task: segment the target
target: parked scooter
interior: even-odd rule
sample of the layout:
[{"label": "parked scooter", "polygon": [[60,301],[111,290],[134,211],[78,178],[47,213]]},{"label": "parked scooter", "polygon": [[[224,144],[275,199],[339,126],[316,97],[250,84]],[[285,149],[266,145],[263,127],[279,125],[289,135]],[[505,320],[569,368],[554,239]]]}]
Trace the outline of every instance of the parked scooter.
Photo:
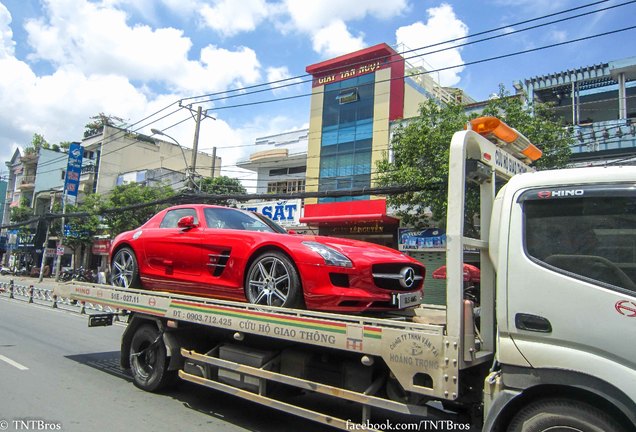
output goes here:
[{"label": "parked scooter", "polygon": [[9,267],[1,266],[0,269],[0,275],[12,275],[13,273],[13,272]]}]

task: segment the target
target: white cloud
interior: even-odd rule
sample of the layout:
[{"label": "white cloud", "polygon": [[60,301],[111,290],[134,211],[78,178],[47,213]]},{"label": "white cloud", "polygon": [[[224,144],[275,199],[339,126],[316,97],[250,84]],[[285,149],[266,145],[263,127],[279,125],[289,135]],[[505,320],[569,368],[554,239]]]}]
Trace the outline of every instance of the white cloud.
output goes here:
[{"label": "white cloud", "polygon": [[[254,51],[244,47],[229,50],[209,45],[200,50],[198,60],[187,60],[191,44],[181,31],[170,29],[153,30],[146,26],[128,26],[124,13],[119,10],[77,0],[51,0],[45,4],[46,19],[27,22],[27,32],[35,54],[30,59],[51,63],[54,73],[37,75],[28,63],[16,58],[13,49],[14,43],[10,27],[11,15],[0,3],[0,93],[3,103],[0,109],[0,149],[3,160],[8,160],[17,145],[24,147],[31,139],[33,133],[40,133],[51,143],[81,139],[85,125],[91,116],[101,112],[121,117],[131,122],[149,115],[184,96],[211,90],[224,90],[230,85],[241,86],[261,79],[261,66]],[[150,127],[165,128],[182,120],[187,120],[171,130],[185,145],[191,147],[193,126],[189,113],[182,111],[154,124],[146,126],[141,132],[150,134]],[[163,90],[161,95],[149,84],[162,78],[174,91]],[[156,116],[131,129],[136,129],[155,120]],[[224,121],[210,122],[231,129]],[[241,134],[236,134],[233,143],[242,138]],[[169,114],[174,107],[160,114]]]},{"label": "white cloud", "polygon": [[204,4],[201,6],[200,13],[206,25],[225,36],[232,36],[241,32],[252,31],[269,15],[268,6],[265,0],[216,0],[213,5]]},{"label": "white cloud", "polygon": [[211,91],[221,91],[231,87],[240,87],[258,82],[261,78],[260,65],[256,54],[251,48],[241,47],[234,51],[209,45],[201,50],[200,57],[200,62],[185,62],[177,75],[173,77],[173,81],[179,91],[183,91],[190,94],[199,94]]},{"label": "white cloud", "polygon": [[320,30],[336,21],[342,21],[359,20],[369,16],[382,20],[391,18],[403,14],[408,8],[408,0],[367,0],[362,2],[358,1],[326,0],[317,1],[297,0],[283,0],[293,26],[300,31],[314,32]]},{"label": "white cloud", "polygon": [[285,91],[295,87],[294,85],[302,82],[301,78],[293,78],[289,71],[287,67],[269,67],[266,72],[267,76],[267,82],[272,83],[270,86],[272,89],[273,94],[277,95],[278,94],[285,92]]},{"label": "white cloud", "polygon": [[0,58],[4,58],[8,56],[13,56],[15,47],[15,43],[12,38],[13,38],[13,34],[12,30],[10,26],[12,19],[11,15],[6,7],[0,2]]},{"label": "white cloud", "polygon": [[[468,35],[468,28],[455,14],[451,5],[443,4],[438,7],[427,9],[428,19],[426,23],[417,22],[407,26],[398,28],[396,32],[396,39],[398,44],[404,44],[406,49],[414,49],[431,45],[448,40],[464,37]],[[416,51],[419,54],[446,49],[437,53],[426,55],[420,58],[414,58],[407,60],[412,64],[422,66],[429,70],[464,64],[461,54],[461,48],[452,48],[457,44],[450,43]],[[464,66],[442,71],[432,76],[439,81],[442,86],[454,86],[461,80],[459,75]]]},{"label": "white cloud", "polygon": [[348,30],[345,23],[341,21],[334,21],[333,23],[315,32],[312,37],[314,50],[325,56],[333,57],[359,50],[366,46],[363,39],[364,35],[356,37],[351,34]]},{"label": "white cloud", "polygon": [[340,0],[325,0],[317,1],[295,0],[284,0],[283,15],[288,17],[288,22],[280,17],[279,28],[284,32],[295,31],[307,34],[312,39],[313,49],[324,57],[340,55],[360,49],[366,46],[363,34],[353,35],[347,26],[348,22],[371,17],[381,20],[389,19],[405,13],[408,9],[408,0],[367,0],[363,2],[348,2]]},{"label": "white cloud", "polygon": [[[123,75],[132,80],[163,82],[175,91],[204,92],[221,90],[231,85],[242,83],[251,83],[260,78],[259,66],[254,51],[241,47],[232,52],[209,46],[203,49],[199,60],[189,60],[188,55],[192,46],[191,40],[183,35],[183,31],[172,28],[153,29],[145,25],[128,26],[126,14],[121,10],[80,0],[49,0],[46,4],[46,18],[28,21],[25,27],[28,33],[29,42],[35,51],[29,59],[48,61],[57,66],[76,64],[86,75],[95,73]],[[232,61],[227,63],[212,63],[208,61],[217,50],[220,57],[225,58],[232,53]],[[183,79],[184,74],[197,80]],[[219,64],[223,64],[223,72],[219,73]]]},{"label": "white cloud", "polygon": [[[566,8],[570,2],[569,0],[494,0],[493,3],[499,6],[515,8],[517,10],[522,10],[525,12],[533,12],[535,16],[549,11],[560,10]],[[536,12],[540,10],[540,13]]]},{"label": "white cloud", "polygon": [[551,30],[548,34],[549,39],[553,42],[559,43],[564,42],[568,40],[568,36],[567,31],[561,30]]}]

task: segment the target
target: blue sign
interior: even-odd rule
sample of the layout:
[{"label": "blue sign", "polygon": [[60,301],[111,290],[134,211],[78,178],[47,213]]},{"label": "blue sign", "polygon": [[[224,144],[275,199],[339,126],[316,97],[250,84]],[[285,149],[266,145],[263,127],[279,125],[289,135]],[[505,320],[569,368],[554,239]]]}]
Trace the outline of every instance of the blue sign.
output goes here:
[{"label": "blue sign", "polygon": [[446,247],[446,235],[445,230],[437,228],[420,229],[418,230],[410,228],[398,228],[399,244],[399,250],[406,251],[413,251],[435,249],[442,249]]},{"label": "blue sign", "polygon": [[82,163],[83,153],[83,149],[80,144],[75,142],[70,144],[69,151],[68,161],[65,180],[64,189],[67,196],[77,197],[80,181]]}]

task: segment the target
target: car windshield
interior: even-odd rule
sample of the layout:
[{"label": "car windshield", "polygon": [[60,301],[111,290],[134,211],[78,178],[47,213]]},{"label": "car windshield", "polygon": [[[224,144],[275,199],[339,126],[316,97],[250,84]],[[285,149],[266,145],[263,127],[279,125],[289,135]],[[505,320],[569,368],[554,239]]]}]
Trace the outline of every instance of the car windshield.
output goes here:
[{"label": "car windshield", "polygon": [[265,232],[279,232],[270,225],[251,213],[235,209],[219,207],[210,207],[204,209],[206,223],[209,228],[243,230]]}]

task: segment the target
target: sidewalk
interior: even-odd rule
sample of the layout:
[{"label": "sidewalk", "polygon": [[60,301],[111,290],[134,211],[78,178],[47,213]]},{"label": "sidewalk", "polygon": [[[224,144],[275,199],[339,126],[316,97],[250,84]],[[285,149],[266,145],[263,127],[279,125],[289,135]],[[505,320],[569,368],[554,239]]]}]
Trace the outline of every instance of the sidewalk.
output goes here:
[{"label": "sidewalk", "polygon": [[44,278],[41,283],[38,282],[39,278],[37,277],[20,276],[4,275],[0,275],[0,282],[9,283],[12,279],[15,285],[29,286],[32,285],[41,288],[49,289],[53,289],[56,284],[55,278]]}]

